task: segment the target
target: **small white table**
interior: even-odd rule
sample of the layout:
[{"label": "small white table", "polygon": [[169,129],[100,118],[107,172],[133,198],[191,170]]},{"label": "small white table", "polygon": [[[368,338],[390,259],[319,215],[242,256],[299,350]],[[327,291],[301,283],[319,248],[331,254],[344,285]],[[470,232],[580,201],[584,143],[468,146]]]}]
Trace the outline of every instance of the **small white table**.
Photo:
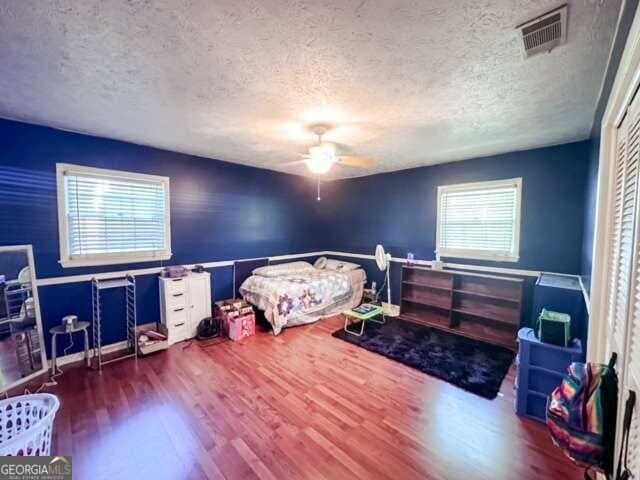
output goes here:
[{"label": "small white table", "polygon": [[52,375],[56,375],[57,371],[56,360],[57,356],[56,345],[57,347],[56,339],[58,335],[71,334],[81,331],[84,331],[84,350],[87,367],[90,367],[89,346],[89,341],[88,328],[90,323],[86,321],[79,321],[75,327],[71,329],[67,329],[62,324],[51,328],[50,333],[52,336],[51,340],[52,364],[51,368],[52,370]]},{"label": "small white table", "polygon": [[[362,314],[352,309],[342,312],[345,319],[344,327],[344,331],[355,336],[359,337],[363,335],[366,322],[368,321],[381,324],[386,324],[386,317],[381,306],[369,304],[368,306],[376,307],[377,308],[369,313]],[[357,322],[360,321],[360,331],[357,332],[348,328],[352,322]],[[358,308],[366,304],[355,307]],[[381,320],[377,318],[381,316]]]}]

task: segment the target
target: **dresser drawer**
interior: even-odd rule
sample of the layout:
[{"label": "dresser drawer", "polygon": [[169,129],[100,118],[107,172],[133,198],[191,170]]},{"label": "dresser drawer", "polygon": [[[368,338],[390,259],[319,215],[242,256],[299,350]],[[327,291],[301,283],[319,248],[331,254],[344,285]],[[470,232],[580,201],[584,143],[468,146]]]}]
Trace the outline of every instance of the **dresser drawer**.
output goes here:
[{"label": "dresser drawer", "polygon": [[187,289],[187,282],[186,278],[177,278],[173,279],[167,279],[163,280],[164,283],[165,293],[168,297],[174,294],[185,293]]},{"label": "dresser drawer", "polygon": [[187,303],[187,292],[175,292],[173,293],[168,293],[165,300],[167,313],[170,314],[174,311],[178,311],[182,308],[186,309]]},{"label": "dresser drawer", "polygon": [[170,344],[174,344],[174,343],[182,341],[189,338],[187,326],[185,323],[181,325],[176,327],[171,327],[168,331],[168,339]]},{"label": "dresser drawer", "polygon": [[186,326],[188,318],[187,317],[187,312],[186,307],[174,310],[167,312],[166,321],[167,319],[167,328],[170,330],[177,327]]}]

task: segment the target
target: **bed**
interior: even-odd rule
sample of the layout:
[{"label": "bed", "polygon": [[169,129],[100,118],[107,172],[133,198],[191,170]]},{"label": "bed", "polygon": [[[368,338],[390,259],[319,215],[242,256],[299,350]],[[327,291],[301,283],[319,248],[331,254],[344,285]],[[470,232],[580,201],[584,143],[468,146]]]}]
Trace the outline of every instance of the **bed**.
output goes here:
[{"label": "bed", "polygon": [[360,304],[367,275],[362,268],[354,268],[346,270],[337,270],[325,268],[317,268],[306,262],[293,262],[284,264],[267,266],[255,269],[252,275],[242,282],[239,291],[244,299],[264,312],[266,320],[271,324],[274,335],[278,335],[284,327],[294,326],[311,323],[325,317],[331,316]]}]

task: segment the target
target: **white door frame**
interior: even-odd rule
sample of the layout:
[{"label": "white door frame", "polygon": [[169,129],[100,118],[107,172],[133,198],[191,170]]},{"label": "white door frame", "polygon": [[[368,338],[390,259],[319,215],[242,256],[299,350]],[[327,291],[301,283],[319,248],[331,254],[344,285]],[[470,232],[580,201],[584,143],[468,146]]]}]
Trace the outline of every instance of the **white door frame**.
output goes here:
[{"label": "white door frame", "polygon": [[610,194],[613,189],[616,147],[616,129],[621,121],[632,98],[640,83],[640,12],[636,12],[624,49],[601,125],[601,138],[599,156],[596,217],[592,261],[593,259],[591,286],[591,314],[589,318],[589,332],[587,350],[587,360],[606,363],[607,344],[609,336],[607,332],[607,307],[609,282],[610,244],[611,237],[608,233],[611,227],[612,211],[613,205]]}]

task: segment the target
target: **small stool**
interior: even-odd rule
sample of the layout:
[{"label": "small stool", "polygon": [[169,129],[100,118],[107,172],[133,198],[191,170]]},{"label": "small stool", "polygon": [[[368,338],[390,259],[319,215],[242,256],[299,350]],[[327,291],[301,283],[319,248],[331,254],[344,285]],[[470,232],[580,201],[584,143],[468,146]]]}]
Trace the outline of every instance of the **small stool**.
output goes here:
[{"label": "small stool", "polygon": [[[343,312],[345,320],[344,327],[344,331],[355,336],[363,336],[365,324],[368,321],[381,324],[385,324],[386,320],[382,307],[372,304],[363,304],[358,307]],[[359,333],[348,328],[352,321],[360,321],[360,330]],[[362,312],[363,307],[369,311]]]},{"label": "small stool", "polygon": [[89,341],[88,328],[90,323],[86,321],[79,321],[74,327],[67,329],[64,325],[60,325],[53,327],[49,330],[52,336],[51,340],[52,364],[52,375],[56,375],[57,371],[56,360],[57,356],[56,345],[56,339],[57,335],[72,334],[80,331],[84,331],[84,346],[85,360],[88,368],[90,366],[89,347]]}]

